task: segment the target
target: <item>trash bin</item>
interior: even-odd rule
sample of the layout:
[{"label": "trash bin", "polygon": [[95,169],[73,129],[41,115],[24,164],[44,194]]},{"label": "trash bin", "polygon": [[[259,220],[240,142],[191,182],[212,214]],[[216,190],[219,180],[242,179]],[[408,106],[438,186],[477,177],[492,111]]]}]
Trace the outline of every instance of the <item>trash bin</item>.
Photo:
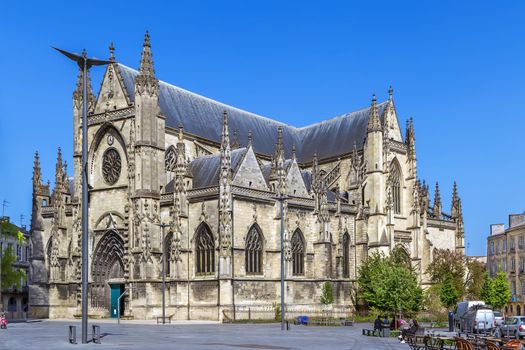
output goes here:
[{"label": "trash bin", "polygon": [[384,327],[383,325],[382,330],[382,337],[390,337],[390,327]]}]

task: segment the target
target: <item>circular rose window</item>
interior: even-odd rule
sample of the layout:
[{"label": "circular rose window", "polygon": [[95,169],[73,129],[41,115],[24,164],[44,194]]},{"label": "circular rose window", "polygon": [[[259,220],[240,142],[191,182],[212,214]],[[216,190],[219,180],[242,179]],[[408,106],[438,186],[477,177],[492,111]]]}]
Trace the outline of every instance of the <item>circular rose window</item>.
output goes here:
[{"label": "circular rose window", "polygon": [[116,183],[119,178],[121,170],[121,159],[119,154],[117,150],[113,148],[109,148],[111,149],[106,150],[103,156],[102,170],[103,178],[107,184],[112,185]]}]

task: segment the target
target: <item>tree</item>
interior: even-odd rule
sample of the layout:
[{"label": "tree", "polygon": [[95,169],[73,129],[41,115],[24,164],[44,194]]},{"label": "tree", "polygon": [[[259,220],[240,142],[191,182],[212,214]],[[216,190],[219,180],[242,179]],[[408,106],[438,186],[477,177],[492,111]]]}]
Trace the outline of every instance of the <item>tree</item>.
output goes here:
[{"label": "tree", "polygon": [[496,309],[500,309],[507,304],[510,300],[512,295],[510,289],[509,282],[505,273],[500,271],[498,272],[493,280],[493,285],[492,289],[493,291],[492,298],[492,302],[490,305]]},{"label": "tree", "polygon": [[373,253],[360,269],[358,282],[359,288],[359,293],[362,299],[367,302],[370,307],[384,313],[396,314],[401,311],[409,313],[414,313],[420,310],[423,296],[423,293],[416,276],[411,269],[405,266],[396,264],[393,257],[387,257],[381,253]]},{"label": "tree", "polygon": [[486,268],[484,264],[477,260],[471,259],[467,259],[467,275],[465,283],[467,296],[469,300],[479,300],[481,297],[481,292],[483,287],[484,281],[484,276],[486,272]]},{"label": "tree", "polygon": [[450,309],[455,306],[461,296],[459,291],[455,287],[453,283],[453,279],[451,275],[446,275],[440,287],[440,300],[442,304],[445,308]]},{"label": "tree", "polygon": [[435,249],[433,253],[433,260],[429,265],[426,271],[430,278],[430,281],[435,284],[442,284],[447,276],[451,277],[454,288],[459,292],[460,297],[465,294],[465,267],[466,263],[464,255],[458,252],[447,249]]},{"label": "tree", "polygon": [[321,303],[327,305],[332,304],[334,299],[333,294],[333,290],[331,282],[327,281],[323,284],[322,289],[322,294],[320,298]]},{"label": "tree", "polygon": [[494,294],[493,281],[489,276],[489,274],[485,272],[483,284],[480,295],[481,299],[482,300],[488,305],[492,305],[493,301],[492,299]]},{"label": "tree", "polygon": [[8,246],[4,252],[2,256],[1,263],[1,273],[0,277],[1,282],[0,287],[3,291],[4,290],[14,285],[20,288],[21,280],[26,277],[24,270],[14,268],[12,264],[16,261],[16,257],[14,254],[11,246]]}]

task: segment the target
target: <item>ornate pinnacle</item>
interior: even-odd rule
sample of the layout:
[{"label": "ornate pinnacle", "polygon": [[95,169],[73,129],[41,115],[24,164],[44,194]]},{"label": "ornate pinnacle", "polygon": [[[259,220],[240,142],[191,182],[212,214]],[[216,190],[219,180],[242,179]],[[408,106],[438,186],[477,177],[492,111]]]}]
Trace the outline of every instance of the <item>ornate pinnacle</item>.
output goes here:
[{"label": "ornate pinnacle", "polygon": [[179,124],[178,141],[179,142],[183,142],[183,128],[182,124]]},{"label": "ornate pinnacle", "polygon": [[115,48],[113,42],[111,42],[109,46],[109,60],[114,62],[115,61],[115,57],[114,54]]},{"label": "ornate pinnacle", "polygon": [[376,98],[375,93],[372,98],[372,101],[370,109],[370,116],[368,121],[367,132],[370,132],[381,131],[382,129],[377,106]]},{"label": "ornate pinnacle", "polygon": [[33,186],[35,190],[36,186],[40,186],[41,184],[41,168],[39,160],[39,155],[37,150],[35,153],[34,159],[33,176]]},{"label": "ornate pinnacle", "polygon": [[[83,100],[83,69],[79,69],[79,73],[77,78],[77,82],[75,90],[73,93],[74,106],[79,109],[81,108]],[[87,70],[87,77],[86,81],[87,83],[87,91],[88,111],[92,111],[94,106],[95,97],[92,90],[91,81],[89,70]]]},{"label": "ornate pinnacle", "polygon": [[229,129],[228,124],[228,114],[226,110],[224,110],[223,113],[222,134],[221,132],[221,149],[231,148],[230,147]]},{"label": "ornate pinnacle", "polygon": [[393,89],[391,85],[390,86],[388,91],[389,95],[389,101],[392,101],[393,97]]},{"label": "ornate pinnacle", "polygon": [[235,129],[233,135],[233,140],[231,146],[232,149],[236,149],[240,147],[240,146],[238,138],[238,129]]},{"label": "ornate pinnacle", "polygon": [[441,201],[438,182],[436,182],[435,192],[434,197],[434,203],[433,212],[434,216],[438,217],[438,219],[441,215]]},{"label": "ornate pinnacle", "polygon": [[292,159],[295,160],[296,160],[296,147],[294,142],[292,145]]},{"label": "ornate pinnacle", "polygon": [[152,56],[150,38],[149,33],[150,32],[146,31],[143,46],[140,68],[140,75],[154,77],[155,75]]}]

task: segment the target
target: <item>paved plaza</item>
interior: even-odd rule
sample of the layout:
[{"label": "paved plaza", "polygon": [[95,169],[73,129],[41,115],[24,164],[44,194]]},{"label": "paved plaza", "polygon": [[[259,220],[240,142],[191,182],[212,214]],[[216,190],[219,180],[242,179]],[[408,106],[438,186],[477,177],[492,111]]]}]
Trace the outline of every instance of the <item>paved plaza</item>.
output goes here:
[{"label": "paved plaza", "polygon": [[[361,324],[351,327],[338,327],[292,326],[289,331],[281,332],[279,324],[231,324],[180,322],[169,325],[157,325],[150,323],[124,322],[119,325],[114,320],[105,320],[92,322],[101,326],[102,344],[80,344],[80,321],[74,321],[48,321],[10,324],[8,330],[0,330],[0,349],[96,349],[100,348],[119,349],[238,349],[262,349],[277,350],[300,349],[398,349],[409,350],[408,344],[401,344],[396,338],[384,338],[361,336],[361,328],[371,328],[372,324]],[[78,345],[68,344],[68,327],[71,323],[77,326]]]}]

